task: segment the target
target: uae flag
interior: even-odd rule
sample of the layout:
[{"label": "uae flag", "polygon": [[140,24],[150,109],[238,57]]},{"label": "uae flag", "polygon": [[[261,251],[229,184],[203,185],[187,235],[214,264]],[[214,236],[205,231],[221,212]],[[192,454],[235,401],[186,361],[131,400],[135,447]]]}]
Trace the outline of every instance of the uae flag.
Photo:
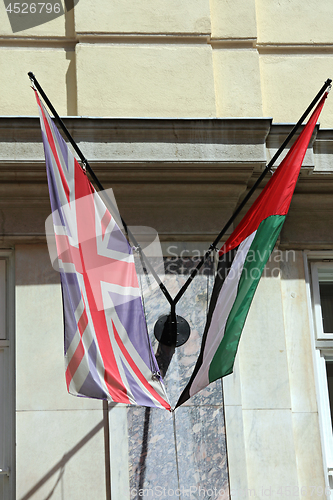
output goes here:
[{"label": "uae flag", "polygon": [[214,381],[232,373],[236,354],[242,331],[257,287],[264,267],[275,245],[288,211],[305,154],[315,126],[327,96],[327,92],[317,106],[299,137],[251,207],[226,242],[219,251],[219,264],[211,299],[199,357],[190,380],[178,400],[176,408]]}]

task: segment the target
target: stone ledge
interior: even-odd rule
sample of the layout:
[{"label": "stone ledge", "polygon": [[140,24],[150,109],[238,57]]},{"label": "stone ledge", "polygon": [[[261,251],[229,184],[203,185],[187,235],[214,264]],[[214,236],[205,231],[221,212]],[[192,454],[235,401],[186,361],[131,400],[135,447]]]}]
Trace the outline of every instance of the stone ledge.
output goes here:
[{"label": "stone ledge", "polygon": [[[68,117],[63,119],[78,142],[104,186],[113,188],[121,214],[129,225],[144,225],[156,228],[162,241],[202,241],[213,240],[255,181],[266,163],[266,158],[283,140],[291,128],[290,124],[272,125],[269,118],[228,119],[128,119]],[[44,222],[50,211],[46,180],[45,164],[38,117],[1,117],[0,122],[0,189],[1,193],[0,220],[2,242],[35,241],[43,238]],[[333,177],[333,130],[319,130],[317,125],[302,171],[313,174],[300,177],[289,213],[281,237],[281,244],[290,247],[327,248],[333,238],[323,222],[332,211]],[[320,167],[320,161],[325,158],[326,171]]]}]

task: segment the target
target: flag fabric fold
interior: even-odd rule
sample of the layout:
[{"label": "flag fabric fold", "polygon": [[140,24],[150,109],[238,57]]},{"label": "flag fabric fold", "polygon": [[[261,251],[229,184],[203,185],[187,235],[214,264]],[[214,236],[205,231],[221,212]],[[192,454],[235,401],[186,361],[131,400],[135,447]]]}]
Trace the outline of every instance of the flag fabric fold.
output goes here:
[{"label": "flag fabric fold", "polygon": [[219,251],[219,263],[210,303],[199,356],[190,380],[178,400],[176,408],[214,381],[232,373],[240,337],[257,287],[263,270],[275,245],[288,211],[305,154],[315,126],[327,96],[327,92],[318,104],[301,134],[251,207]]},{"label": "flag fabric fold", "polygon": [[81,167],[70,151],[35,91],[40,117],[54,230],[63,298],[64,328],[65,374],[68,391],[73,395],[101,399],[128,404],[171,409],[162,379],[159,375],[158,366],[149,340],[132,249],[101,198],[95,190]]}]

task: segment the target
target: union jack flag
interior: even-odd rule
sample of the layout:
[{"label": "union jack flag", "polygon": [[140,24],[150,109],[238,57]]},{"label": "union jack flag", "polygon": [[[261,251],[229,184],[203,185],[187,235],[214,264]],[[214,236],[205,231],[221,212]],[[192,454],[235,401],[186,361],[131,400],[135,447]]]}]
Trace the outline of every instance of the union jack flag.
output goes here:
[{"label": "union jack flag", "polygon": [[68,147],[47,112],[35,90],[41,125],[54,230],[62,288],[64,319],[64,341],[67,389],[70,394],[130,404],[171,409],[149,339],[132,250],[121,230]]}]

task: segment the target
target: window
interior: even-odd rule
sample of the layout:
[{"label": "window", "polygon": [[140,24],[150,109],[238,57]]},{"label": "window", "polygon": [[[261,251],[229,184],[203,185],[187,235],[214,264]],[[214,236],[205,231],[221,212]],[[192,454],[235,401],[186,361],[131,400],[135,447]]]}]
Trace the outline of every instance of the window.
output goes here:
[{"label": "window", "polygon": [[0,250],[0,498],[7,500],[14,498],[14,431],[15,427],[14,422],[15,415],[14,404],[14,344],[13,340],[14,324],[14,288],[13,257],[11,251]]},{"label": "window", "polygon": [[333,361],[327,360],[326,363],[326,368],[327,380],[328,390],[330,405],[330,410],[332,427],[333,430],[333,422],[332,418],[333,412]]},{"label": "window", "polygon": [[321,306],[323,327],[323,333],[325,334],[329,333],[333,333],[333,281],[319,281],[319,290]]},{"label": "window", "polygon": [[311,263],[312,287],[312,297],[314,308],[316,337],[317,341],[324,340],[333,340],[333,261],[331,262],[319,262]]},{"label": "window", "polygon": [[310,272],[308,276],[309,293],[311,305],[311,312],[313,328],[313,343],[318,409],[319,414],[322,446],[326,485],[333,494],[333,254],[318,254],[310,251],[307,255],[307,268]]}]

